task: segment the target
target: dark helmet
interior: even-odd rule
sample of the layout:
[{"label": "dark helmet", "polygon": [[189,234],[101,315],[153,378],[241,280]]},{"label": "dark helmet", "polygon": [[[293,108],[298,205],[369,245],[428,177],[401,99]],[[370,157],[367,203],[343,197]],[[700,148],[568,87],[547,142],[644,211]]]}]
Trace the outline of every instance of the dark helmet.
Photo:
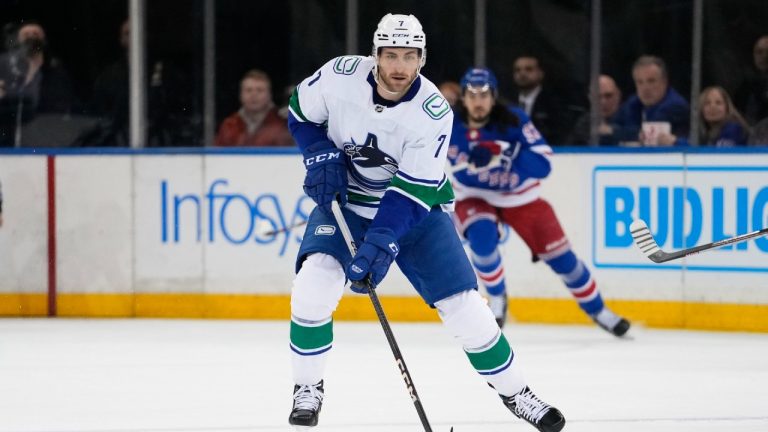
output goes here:
[{"label": "dark helmet", "polygon": [[498,82],[494,73],[489,68],[470,68],[465,73],[461,79],[460,83],[462,94],[467,90],[475,93],[491,90],[495,98],[498,91]]}]

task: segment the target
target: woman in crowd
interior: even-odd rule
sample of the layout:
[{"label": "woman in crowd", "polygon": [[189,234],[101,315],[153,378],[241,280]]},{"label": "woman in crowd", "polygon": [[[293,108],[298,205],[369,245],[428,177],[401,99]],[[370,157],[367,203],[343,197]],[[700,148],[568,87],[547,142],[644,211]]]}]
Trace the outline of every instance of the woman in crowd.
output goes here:
[{"label": "woman in crowd", "polygon": [[[726,147],[743,146],[747,144],[749,133],[749,126],[736,108],[726,90],[719,86],[712,86],[704,89],[699,96],[699,145],[704,146]],[[689,145],[687,137],[680,137],[670,134],[663,134],[658,137],[660,145]]]}]

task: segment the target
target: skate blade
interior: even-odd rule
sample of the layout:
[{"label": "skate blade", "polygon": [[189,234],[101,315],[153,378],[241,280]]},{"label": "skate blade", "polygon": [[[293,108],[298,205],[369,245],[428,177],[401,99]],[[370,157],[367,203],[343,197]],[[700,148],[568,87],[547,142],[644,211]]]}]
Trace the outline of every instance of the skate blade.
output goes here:
[{"label": "skate blade", "polygon": [[628,332],[621,336],[615,336],[616,339],[626,341],[634,341],[635,339],[634,335],[632,333],[631,335],[629,330]]}]

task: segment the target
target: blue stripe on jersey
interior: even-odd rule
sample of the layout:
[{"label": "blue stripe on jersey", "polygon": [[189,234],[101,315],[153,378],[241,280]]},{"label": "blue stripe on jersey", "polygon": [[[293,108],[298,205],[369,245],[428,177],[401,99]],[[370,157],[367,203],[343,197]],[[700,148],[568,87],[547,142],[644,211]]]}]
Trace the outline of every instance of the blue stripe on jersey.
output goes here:
[{"label": "blue stripe on jersey", "polygon": [[347,188],[348,193],[349,192],[354,193],[361,195],[369,196],[377,201],[380,199],[371,195],[370,196],[370,192],[353,184],[349,184]]},{"label": "blue stripe on jersey", "polygon": [[398,171],[396,175],[397,175],[405,179],[415,183],[421,183],[429,185],[436,185],[440,184],[445,177],[445,175],[443,175],[443,179],[439,181],[435,180],[421,179],[414,177],[411,176],[401,171]]},{"label": "blue stripe on jersey", "polygon": [[382,181],[371,180],[366,178],[356,171],[355,167],[349,167],[352,163],[347,156],[348,171],[353,180],[361,186],[366,189],[370,191],[375,191],[380,192],[385,190],[390,184],[391,180],[380,180]]}]

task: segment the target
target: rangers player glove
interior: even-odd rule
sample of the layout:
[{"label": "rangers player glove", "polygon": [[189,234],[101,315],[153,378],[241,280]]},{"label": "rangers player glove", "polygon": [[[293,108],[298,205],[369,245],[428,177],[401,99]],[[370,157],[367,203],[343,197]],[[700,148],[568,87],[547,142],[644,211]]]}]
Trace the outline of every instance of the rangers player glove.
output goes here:
[{"label": "rangers player glove", "polygon": [[356,284],[355,282],[361,281],[370,273],[373,286],[378,285],[385,276],[390,266],[399,252],[399,247],[392,230],[387,228],[372,228],[366,233],[364,241],[348,266],[346,270],[347,277],[353,282],[351,288],[354,292],[365,293],[368,288],[363,284]]},{"label": "rangers player glove", "polygon": [[[489,164],[494,154],[494,146],[492,141],[484,141],[482,142],[478,142],[470,151],[468,159],[468,163],[473,164],[475,167],[480,168]],[[496,154],[500,153],[498,150]]]},{"label": "rangers player glove", "polygon": [[[307,170],[303,187],[304,191],[318,206],[326,214],[332,217],[331,203],[338,194],[342,208],[347,202],[347,173],[345,161],[342,151],[338,149],[330,142],[320,142],[308,147],[304,155],[304,164]],[[319,150],[312,150],[320,146],[324,147]],[[329,144],[333,148],[327,148]]]},{"label": "rangers player glove", "polygon": [[493,168],[502,164],[501,157],[508,157],[510,161],[517,157],[520,147],[520,143],[516,142],[513,148],[508,141],[494,140],[496,141],[481,141],[475,144],[469,152],[468,163],[474,165],[475,168],[482,168],[491,165],[489,168]]}]

